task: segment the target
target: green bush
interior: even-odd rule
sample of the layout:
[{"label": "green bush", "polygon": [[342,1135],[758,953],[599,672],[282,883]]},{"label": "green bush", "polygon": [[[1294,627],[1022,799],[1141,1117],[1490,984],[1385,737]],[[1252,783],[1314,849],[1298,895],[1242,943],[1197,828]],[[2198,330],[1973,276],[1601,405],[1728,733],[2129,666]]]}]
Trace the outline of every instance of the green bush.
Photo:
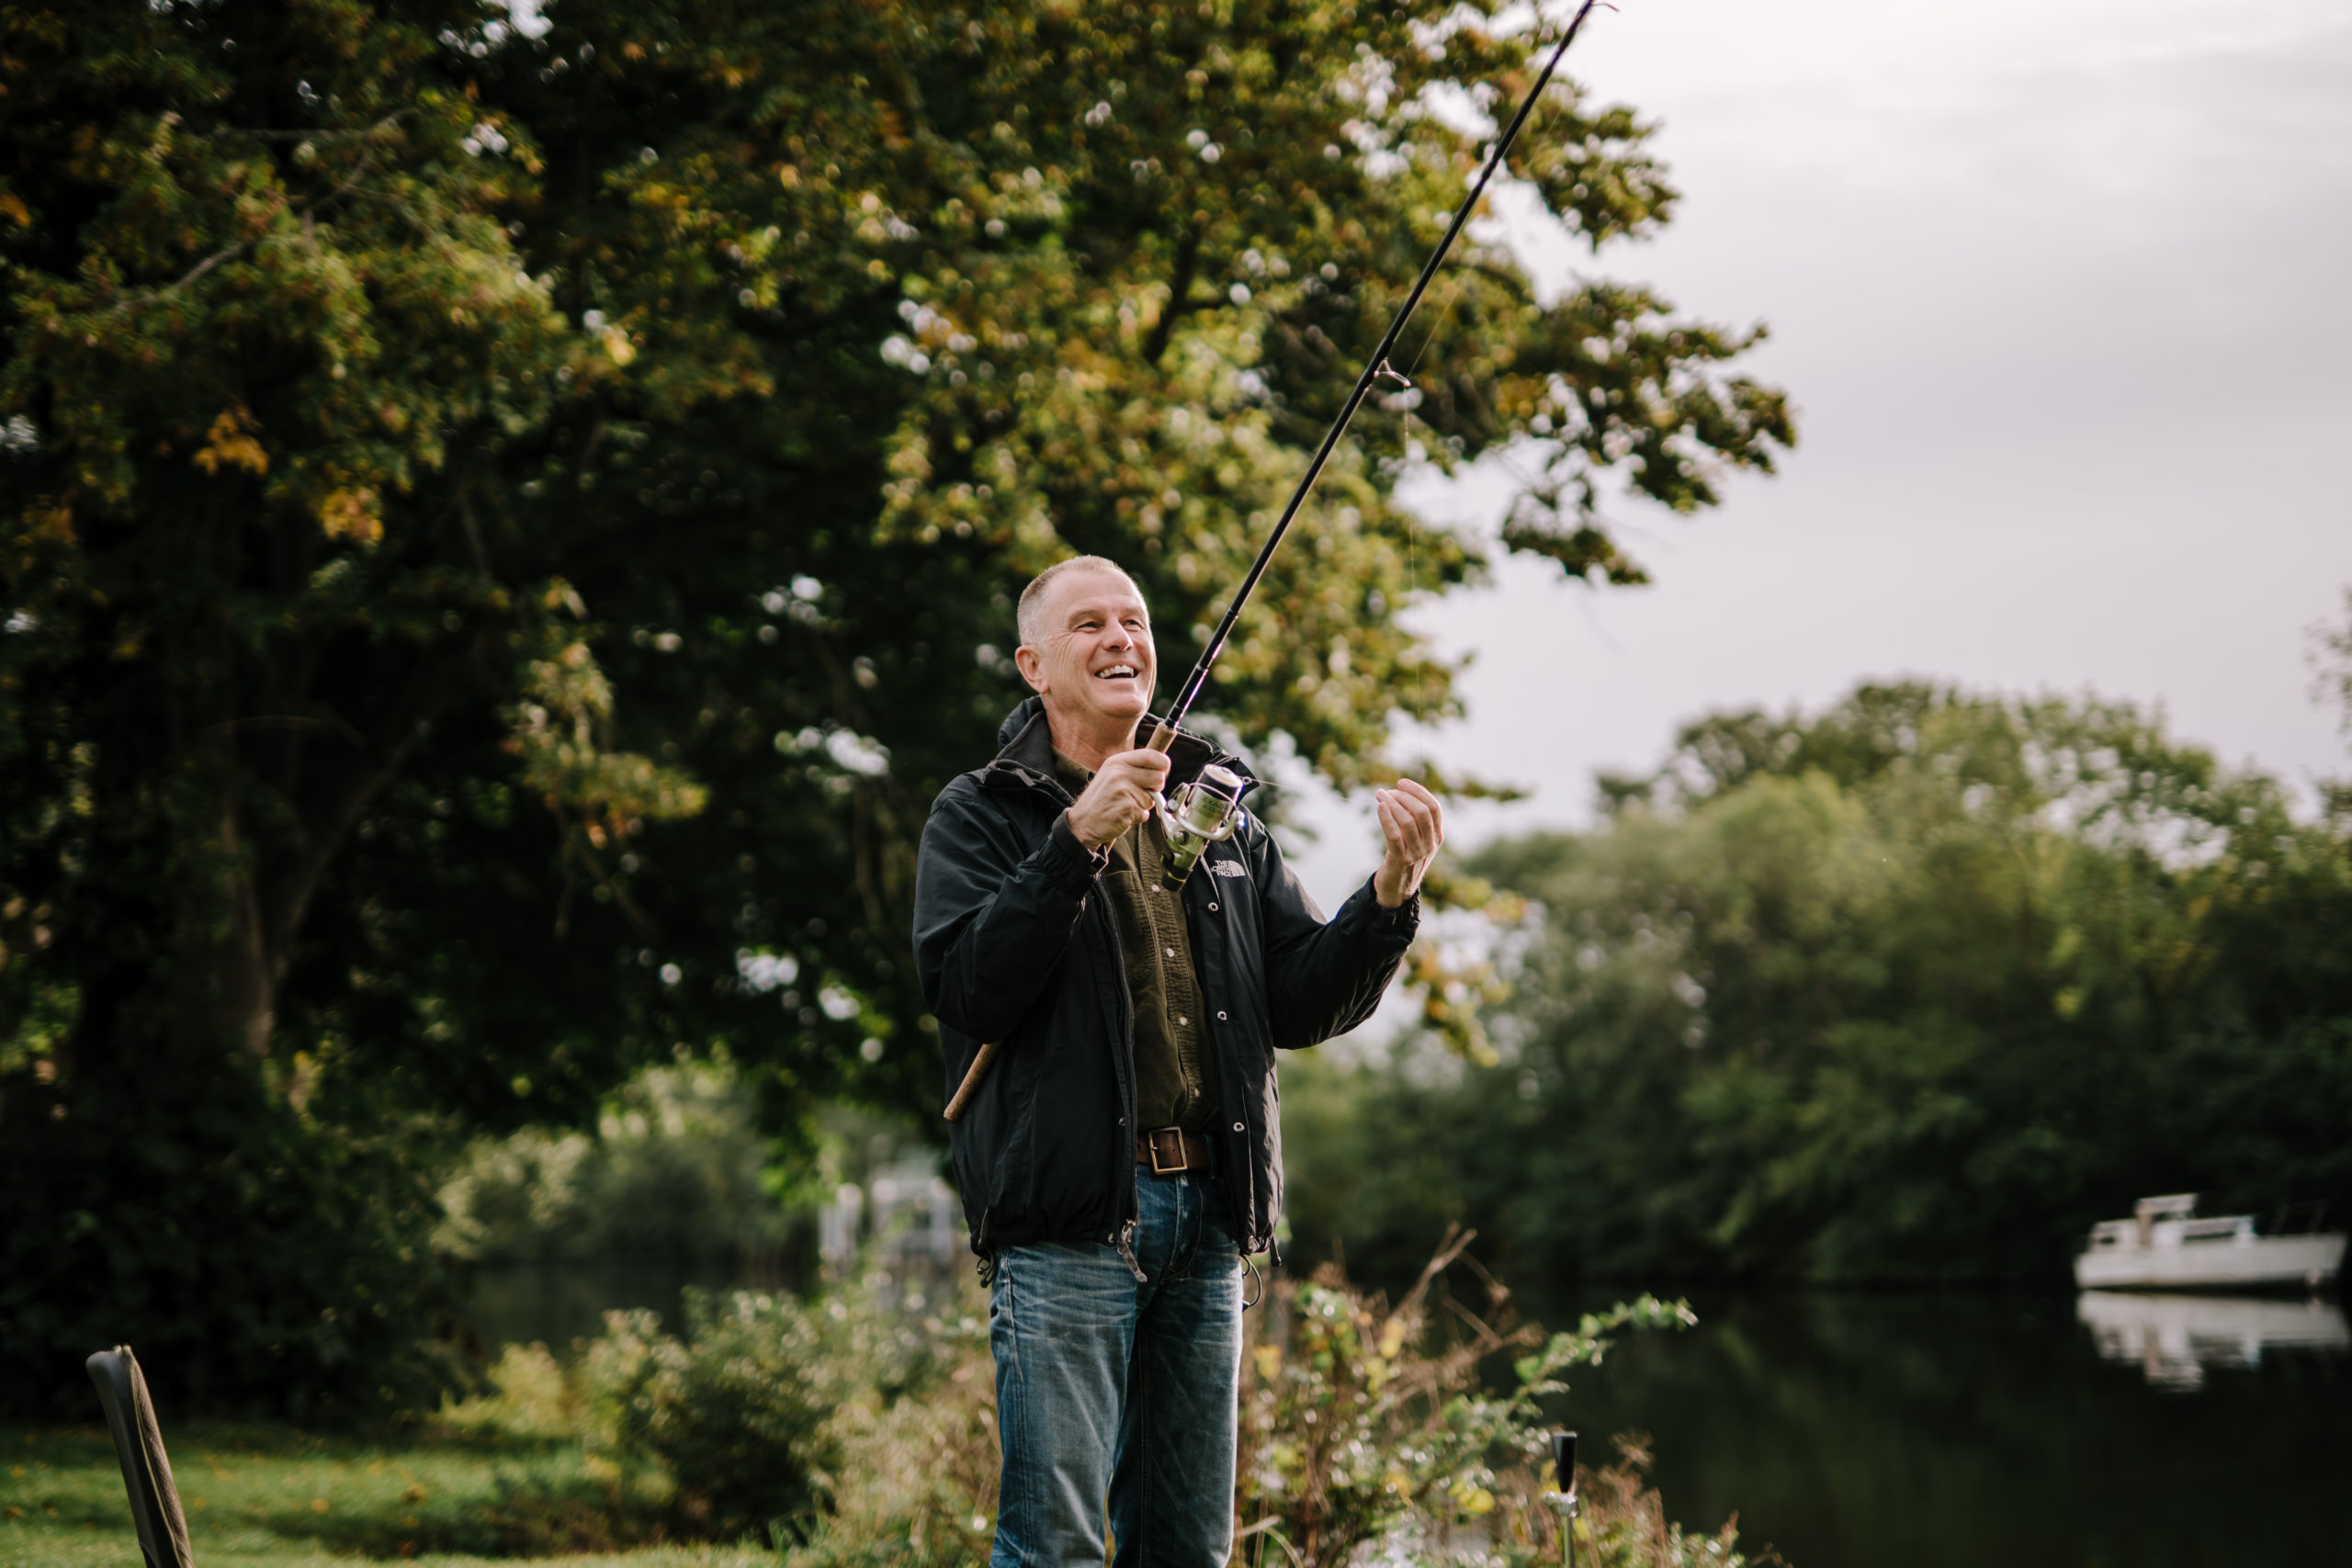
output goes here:
[{"label": "green bush", "polygon": [[754,1089],[722,1047],[710,1056],[640,1070],[604,1105],[594,1131],[535,1125],[473,1144],[444,1179],[439,1196],[446,1214],[434,1237],[438,1249],[468,1262],[503,1263],[661,1257],[689,1262],[772,1256],[788,1238],[791,1216],[768,1188],[770,1142],[758,1126]]},{"label": "green bush", "polygon": [[925,1393],[950,1377],[985,1338],[973,1302],[941,1303],[877,1271],[807,1303],[785,1293],[686,1291],[684,1336],[668,1334],[655,1312],[608,1313],[605,1330],[566,1369],[542,1347],[508,1347],[488,1379],[495,1392],[444,1406],[445,1423],[519,1439],[579,1441],[625,1537],[723,1540],[809,1535],[821,1517],[866,1483],[846,1455],[878,1432],[902,1428]]},{"label": "green bush", "polygon": [[817,1318],[789,1296],[740,1292],[708,1295],[689,1296],[685,1340],[662,1334],[657,1314],[643,1311],[611,1314],[605,1335],[589,1346],[583,1368],[594,1437],[591,1451],[625,1488],[663,1490],[683,1533],[704,1538],[733,1538],[809,1514],[821,1501],[820,1478],[836,1461],[825,1418],[852,1388],[857,1370],[844,1357],[829,1354]]},{"label": "green bush", "polygon": [[[1275,1290],[1276,1311],[1245,1361],[1237,1506],[1245,1554],[1254,1568],[1267,1561],[1263,1540],[1276,1543],[1290,1568],[1338,1568],[1377,1541],[1388,1559],[1414,1562],[1482,1562],[1515,1565],[1559,1561],[1558,1517],[1546,1499],[1542,1471],[1548,1451],[1544,1401],[1567,1393],[1564,1371],[1600,1361],[1617,1330],[1685,1325],[1694,1321],[1686,1306],[1645,1296],[1555,1335],[1489,1321],[1452,1302],[1451,1332],[1434,1319],[1433,1289],[1470,1237],[1454,1232],[1397,1306],[1351,1287],[1334,1265]],[[1662,1517],[1662,1506],[1639,1487],[1612,1487],[1586,1540],[1610,1548],[1587,1559],[1609,1565],[1679,1563],[1680,1533],[1657,1537],[1629,1524],[1636,1514]],[[1516,1350],[1509,1389],[1489,1391],[1481,1374],[1501,1353]],[[1736,1553],[1708,1561],[1736,1564]]]},{"label": "green bush", "polygon": [[[510,1348],[492,1375],[497,1393],[445,1407],[445,1421],[515,1438],[579,1440],[607,1503],[610,1540],[768,1538],[783,1547],[786,1568],[955,1568],[986,1559],[994,1529],[999,1445],[984,1303],[968,1280],[926,1292],[876,1272],[808,1303],[753,1292],[689,1292],[684,1337],[667,1335],[652,1313],[618,1313],[568,1370],[539,1348]],[[1395,1309],[1328,1268],[1307,1281],[1283,1280],[1249,1322],[1236,1498],[1240,1559],[1251,1568],[1334,1568],[1373,1551],[1385,1562],[1529,1568],[1560,1559],[1559,1519],[1543,1482],[1547,1406],[1567,1392],[1563,1373],[1599,1361],[1617,1331],[1691,1322],[1687,1307],[1645,1297],[1555,1335],[1482,1319],[1442,1297],[1439,1281],[1468,1237],[1451,1239]],[[1578,1557],[1599,1568],[1739,1568],[1736,1532],[1686,1539],[1640,1478],[1640,1453],[1589,1475]],[[501,1519],[537,1518],[531,1497],[504,1496]],[[1507,1389],[1487,1387],[1496,1361],[1515,1353]]]},{"label": "green bush", "polygon": [[209,1075],[165,1065],[141,1073],[90,1074],[51,1084],[17,1078],[0,1095],[0,1418],[91,1419],[96,1407],[82,1362],[92,1350],[124,1342],[135,1347],[159,1401],[175,1412],[288,1416],[311,1424],[342,1422],[431,1403],[457,1372],[435,1327],[448,1321],[456,1295],[427,1242],[435,1212],[426,1169],[399,1127],[352,1128],[311,1120],[251,1074]]},{"label": "green bush", "polygon": [[787,1555],[786,1568],[959,1568],[987,1561],[993,1538],[1000,1463],[992,1362],[982,1334],[957,1328],[953,1334],[954,1356],[943,1378],[922,1397],[854,1401],[838,1411],[831,1426],[841,1464],[829,1492],[829,1509],[813,1519]]},{"label": "green bush", "polygon": [[508,1344],[486,1376],[487,1391],[443,1406],[440,1422],[447,1427],[528,1441],[560,1442],[577,1438],[583,1428],[580,1396],[573,1381],[542,1342],[529,1345]]}]

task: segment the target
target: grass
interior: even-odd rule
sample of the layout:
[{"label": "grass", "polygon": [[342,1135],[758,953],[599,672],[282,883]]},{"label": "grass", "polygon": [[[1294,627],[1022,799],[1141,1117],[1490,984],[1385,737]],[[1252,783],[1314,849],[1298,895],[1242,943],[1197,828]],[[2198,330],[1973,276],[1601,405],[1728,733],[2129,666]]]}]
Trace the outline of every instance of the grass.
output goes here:
[{"label": "grass", "polygon": [[[453,1568],[528,1555],[566,1554],[569,1568],[741,1568],[775,1562],[774,1553],[748,1543],[735,1547],[637,1545],[625,1538],[578,1445],[492,1440],[434,1428],[376,1438],[315,1436],[278,1425],[189,1423],[166,1428],[165,1437],[188,1522],[197,1568],[289,1568],[385,1558]],[[0,1568],[137,1568],[141,1559],[119,1470],[104,1427],[0,1429]]]}]

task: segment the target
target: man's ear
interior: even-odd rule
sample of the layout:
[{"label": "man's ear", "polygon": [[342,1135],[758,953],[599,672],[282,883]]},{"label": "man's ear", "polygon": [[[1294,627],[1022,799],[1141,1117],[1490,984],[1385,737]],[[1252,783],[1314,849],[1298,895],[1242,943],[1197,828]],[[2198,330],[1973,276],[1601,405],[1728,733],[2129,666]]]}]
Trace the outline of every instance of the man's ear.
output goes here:
[{"label": "man's ear", "polygon": [[1026,682],[1035,691],[1042,693],[1047,689],[1042,657],[1033,649],[1023,644],[1014,649],[1014,659],[1017,668]]}]

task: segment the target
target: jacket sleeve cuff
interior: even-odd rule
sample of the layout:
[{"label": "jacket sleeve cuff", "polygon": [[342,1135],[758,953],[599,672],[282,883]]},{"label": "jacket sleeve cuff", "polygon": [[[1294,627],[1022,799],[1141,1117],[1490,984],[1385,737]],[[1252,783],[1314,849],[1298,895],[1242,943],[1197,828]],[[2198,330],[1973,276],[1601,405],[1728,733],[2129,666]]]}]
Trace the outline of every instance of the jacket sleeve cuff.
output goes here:
[{"label": "jacket sleeve cuff", "polygon": [[1045,870],[1056,884],[1073,893],[1083,892],[1108,863],[1108,850],[1089,850],[1077,839],[1065,812],[1056,816],[1043,851]]},{"label": "jacket sleeve cuff", "polygon": [[1408,942],[1416,935],[1420,911],[1420,903],[1418,889],[1394,908],[1385,908],[1379,904],[1374,880],[1367,879],[1361,895],[1369,912],[1371,929],[1377,935]]}]

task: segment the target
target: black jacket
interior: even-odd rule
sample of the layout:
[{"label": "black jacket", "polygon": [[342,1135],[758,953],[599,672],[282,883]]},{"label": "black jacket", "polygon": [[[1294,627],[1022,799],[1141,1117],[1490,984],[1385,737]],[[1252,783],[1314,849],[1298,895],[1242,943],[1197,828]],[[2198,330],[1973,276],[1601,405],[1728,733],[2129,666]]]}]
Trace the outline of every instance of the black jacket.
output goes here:
[{"label": "black jacket", "polygon": [[[953,1132],[953,1164],[977,1253],[1038,1240],[1124,1243],[1136,1209],[1132,1011],[1112,909],[1096,885],[1097,861],[1069,832],[1041,701],[1031,696],[1003,724],[996,760],[951,782],[936,799],[921,840],[913,940],[920,983],[942,1029],[947,1092],[952,1095],[983,1041],[1003,1043],[992,1067]],[[1384,911],[1366,883],[1328,924],[1283,861],[1265,826],[1248,812],[1234,836],[1209,848],[1185,886],[1183,900],[1217,1062],[1223,1113],[1213,1141],[1236,1211],[1232,1229],[1255,1252],[1270,1245],[1281,1213],[1280,1122],[1272,1051],[1308,1046],[1355,1027],[1372,1014],[1418,928],[1418,900]],[[1238,761],[1187,735],[1171,750],[1170,789],[1215,761],[1247,775]]]}]

